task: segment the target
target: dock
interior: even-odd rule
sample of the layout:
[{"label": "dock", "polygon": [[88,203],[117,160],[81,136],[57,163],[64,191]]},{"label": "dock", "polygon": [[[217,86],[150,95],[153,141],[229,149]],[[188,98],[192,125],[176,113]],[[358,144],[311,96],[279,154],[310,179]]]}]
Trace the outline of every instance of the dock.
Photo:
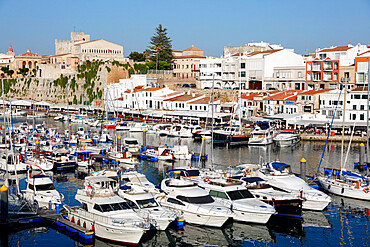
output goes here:
[{"label": "dock", "polygon": [[[327,135],[316,134],[302,134],[301,137],[301,141],[312,141],[325,142],[327,138]],[[352,143],[365,143],[366,141],[366,136],[360,137],[362,136],[353,136],[352,141]],[[342,140],[342,136],[340,135],[335,135],[333,136],[329,136],[328,142],[341,142]],[[351,138],[351,136],[346,136],[348,135],[344,136],[344,142],[350,142]]]}]

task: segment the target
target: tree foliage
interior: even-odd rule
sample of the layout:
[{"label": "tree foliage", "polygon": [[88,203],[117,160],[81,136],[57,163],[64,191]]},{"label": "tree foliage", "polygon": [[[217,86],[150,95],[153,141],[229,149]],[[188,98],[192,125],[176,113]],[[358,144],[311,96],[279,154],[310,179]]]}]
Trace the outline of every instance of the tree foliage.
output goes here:
[{"label": "tree foliage", "polygon": [[136,51],[134,51],[130,53],[129,58],[135,61],[136,62],[140,62],[145,61],[146,57],[145,57],[144,53],[140,53]]},{"label": "tree foliage", "polygon": [[[158,64],[158,70],[167,70],[171,69],[171,64],[165,61],[159,61]],[[156,70],[157,68],[157,63],[154,61],[149,61],[151,62],[147,62],[146,65],[150,70]]]},{"label": "tree foliage", "polygon": [[9,76],[12,77],[13,73],[14,75],[14,70],[11,70],[7,67],[2,67],[1,70],[2,71]]},{"label": "tree foliage", "polygon": [[150,44],[149,48],[151,52],[151,60],[154,61],[162,61],[171,62],[173,58],[172,49],[172,43],[171,45],[172,40],[168,37],[166,28],[163,28],[161,24],[159,24],[150,40]]},{"label": "tree foliage", "polygon": [[28,74],[29,70],[28,68],[19,68],[19,72],[18,70],[17,74],[22,74],[24,76]]}]

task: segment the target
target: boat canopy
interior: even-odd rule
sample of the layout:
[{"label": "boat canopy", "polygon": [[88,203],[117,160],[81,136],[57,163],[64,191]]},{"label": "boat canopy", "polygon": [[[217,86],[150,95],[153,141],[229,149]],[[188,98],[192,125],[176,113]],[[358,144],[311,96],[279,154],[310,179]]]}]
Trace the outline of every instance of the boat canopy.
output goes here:
[{"label": "boat canopy", "polygon": [[246,183],[251,183],[265,181],[261,178],[257,177],[245,177],[243,178],[242,179],[242,180],[248,182]]},{"label": "boat canopy", "polygon": [[286,170],[287,169],[288,169],[290,173],[291,169],[290,168],[291,166],[285,163],[279,162],[273,162],[269,164],[273,167],[272,168],[281,172],[285,172]]}]

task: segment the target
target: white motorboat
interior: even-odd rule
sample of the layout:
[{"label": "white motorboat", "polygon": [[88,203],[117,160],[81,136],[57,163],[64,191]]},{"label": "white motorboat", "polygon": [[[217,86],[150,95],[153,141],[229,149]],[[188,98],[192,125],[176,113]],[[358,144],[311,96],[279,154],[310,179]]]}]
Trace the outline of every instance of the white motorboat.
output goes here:
[{"label": "white motorboat", "polygon": [[346,170],[340,170],[324,168],[324,174],[319,176],[318,175],[318,179],[323,188],[327,191],[333,194],[345,197],[369,201],[370,197],[369,180],[365,178],[365,177],[355,173],[344,171]]},{"label": "white motorboat", "polygon": [[158,147],[153,147],[149,148],[145,151],[145,155],[149,157],[156,158],[159,160],[170,161],[171,161],[174,159],[173,152],[172,154],[167,146],[160,146]]},{"label": "white motorboat", "polygon": [[170,149],[173,155],[174,159],[181,160],[190,160],[192,157],[192,155],[190,151],[188,146],[186,145],[176,145]]},{"label": "white motorboat", "polygon": [[273,187],[299,196],[304,200],[302,205],[303,209],[320,211],[326,208],[331,201],[330,197],[324,193],[311,187],[303,180],[292,173],[290,165],[284,163],[278,162],[274,162],[270,163],[266,163],[262,168],[258,170],[258,176],[260,177]]},{"label": "white motorboat", "polygon": [[126,148],[128,152],[135,153],[137,153],[139,150],[140,146],[137,139],[133,138],[124,138],[123,143],[124,148]]},{"label": "white motorboat", "polygon": [[171,124],[165,124],[161,123],[163,124],[158,124],[153,127],[153,131],[154,129],[158,134],[160,136],[167,136],[172,126]]},{"label": "white motorboat", "polygon": [[132,156],[130,152],[119,152],[111,151],[113,152],[108,152],[106,155],[107,158],[118,162],[120,166],[126,169],[133,169],[136,167],[134,166],[140,163]]},{"label": "white motorboat", "polygon": [[182,138],[192,138],[193,136],[192,130],[193,130],[192,126],[183,125],[181,129],[179,135]]},{"label": "white motorboat", "polygon": [[136,186],[140,187],[144,189],[144,191],[148,192],[152,194],[157,194],[160,192],[159,191],[155,186],[154,184],[149,181],[148,180],[145,175],[136,171],[126,171],[121,174],[121,179],[122,183],[128,186]]},{"label": "white motorboat", "polygon": [[265,224],[274,213],[275,215],[275,210],[273,206],[263,202],[253,196],[248,190],[245,186],[245,182],[238,180],[234,180],[230,178],[224,179],[213,179],[205,178],[204,180],[199,182],[198,186],[206,190],[212,197],[216,201],[231,209],[233,213],[232,217],[235,221],[239,221],[252,223]]},{"label": "white motorboat", "polygon": [[240,171],[231,178],[235,178],[240,179],[246,182],[246,186],[251,193],[258,199],[273,206],[276,210],[277,214],[283,216],[296,217],[300,218],[302,215],[302,206],[303,200],[300,196],[279,190],[273,188],[265,182],[262,178],[258,177],[258,171],[261,167],[259,165],[251,164],[243,164],[234,168],[233,171]]},{"label": "white motorboat", "polygon": [[85,134],[85,130],[84,127],[78,127],[77,134],[77,135],[82,136],[86,135]]},{"label": "white motorboat", "polygon": [[140,122],[142,123],[132,123],[134,124],[130,126],[129,132],[142,132],[144,130],[148,130],[148,125],[144,122]]},{"label": "white motorboat", "polygon": [[291,146],[296,144],[300,142],[301,139],[299,134],[298,131],[291,129],[285,129],[281,131],[273,138],[273,142],[278,146],[283,147]]},{"label": "white motorboat", "polygon": [[260,129],[259,129],[251,132],[251,137],[249,138],[248,145],[255,146],[264,146],[269,145],[273,143],[273,131],[269,129],[264,130]]},{"label": "white motorboat", "polygon": [[28,157],[26,161],[25,160],[25,164],[30,166],[32,169],[36,170],[40,170],[49,171],[53,169],[54,168],[54,164],[46,159],[47,158],[41,157],[39,158],[35,157]]},{"label": "white motorboat", "polygon": [[158,202],[154,199],[153,195],[147,192],[141,187],[133,185],[129,186],[123,185],[117,194],[125,199],[128,204],[134,209],[134,211],[144,218],[148,218],[150,223],[158,230],[166,230],[169,224],[174,221],[177,217],[174,213],[160,206]]},{"label": "white motorboat", "polygon": [[179,124],[175,125],[173,125],[169,131],[167,135],[169,137],[180,137],[180,134],[183,127],[183,125]]},{"label": "white motorboat", "polygon": [[0,166],[0,170],[5,171],[7,171],[11,173],[20,172],[26,172],[27,170],[27,166],[20,158],[20,154],[18,153],[14,154],[13,152],[5,152],[1,155]]},{"label": "white motorboat", "polygon": [[96,237],[115,242],[133,245],[137,245],[146,231],[150,229],[150,223],[148,222],[131,209],[124,199],[115,194],[113,188],[116,181],[109,178],[98,176],[100,177],[85,177],[85,188],[77,190],[77,193],[75,199],[81,203],[81,207],[66,208],[68,212],[68,218],[70,221],[90,230],[93,230]]},{"label": "white motorboat", "polygon": [[116,131],[126,131],[130,130],[130,126],[125,122],[121,122],[117,123],[116,127]]},{"label": "white motorboat", "polygon": [[192,182],[188,180],[183,179],[179,178],[169,178],[162,180],[161,188],[166,194],[159,194],[156,198],[159,203],[164,207],[174,211],[178,217],[184,218],[185,222],[200,225],[216,227],[222,227],[227,220],[232,216],[230,209],[215,201],[209,194],[209,193],[202,189]]},{"label": "white motorboat", "polygon": [[105,128],[104,130],[103,128],[101,135],[99,139],[99,143],[107,143],[111,141],[112,141],[112,137],[110,135],[108,131],[109,130]]},{"label": "white motorboat", "polygon": [[51,179],[41,169],[41,172],[37,171],[37,172],[29,170],[27,173],[26,182],[26,189],[21,191],[22,195],[23,195],[24,199],[31,201],[37,201],[39,207],[49,208],[49,203],[50,201],[53,209],[56,204],[61,204],[64,198],[63,194],[62,194],[56,190]]}]

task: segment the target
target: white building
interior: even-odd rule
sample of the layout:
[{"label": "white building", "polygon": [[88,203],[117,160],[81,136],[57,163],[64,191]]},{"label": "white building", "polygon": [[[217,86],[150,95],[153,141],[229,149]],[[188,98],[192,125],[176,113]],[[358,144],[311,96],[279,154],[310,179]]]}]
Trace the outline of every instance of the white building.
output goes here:
[{"label": "white building", "polygon": [[356,44],[358,45],[354,46],[350,44],[346,45],[348,46],[344,46],[332,47],[319,50],[316,51],[316,58],[320,59],[321,60],[326,60],[324,59],[329,58],[332,60],[339,60],[339,66],[349,66],[354,64],[355,62],[355,57],[362,53],[366,52],[366,51],[370,50],[366,45]]},{"label": "white building", "polygon": [[201,87],[202,89],[207,88],[212,88],[213,82],[214,79],[214,84],[215,88],[221,88],[223,87],[222,78],[222,68],[223,58],[218,58],[208,57],[208,58],[200,60],[200,78]]}]

